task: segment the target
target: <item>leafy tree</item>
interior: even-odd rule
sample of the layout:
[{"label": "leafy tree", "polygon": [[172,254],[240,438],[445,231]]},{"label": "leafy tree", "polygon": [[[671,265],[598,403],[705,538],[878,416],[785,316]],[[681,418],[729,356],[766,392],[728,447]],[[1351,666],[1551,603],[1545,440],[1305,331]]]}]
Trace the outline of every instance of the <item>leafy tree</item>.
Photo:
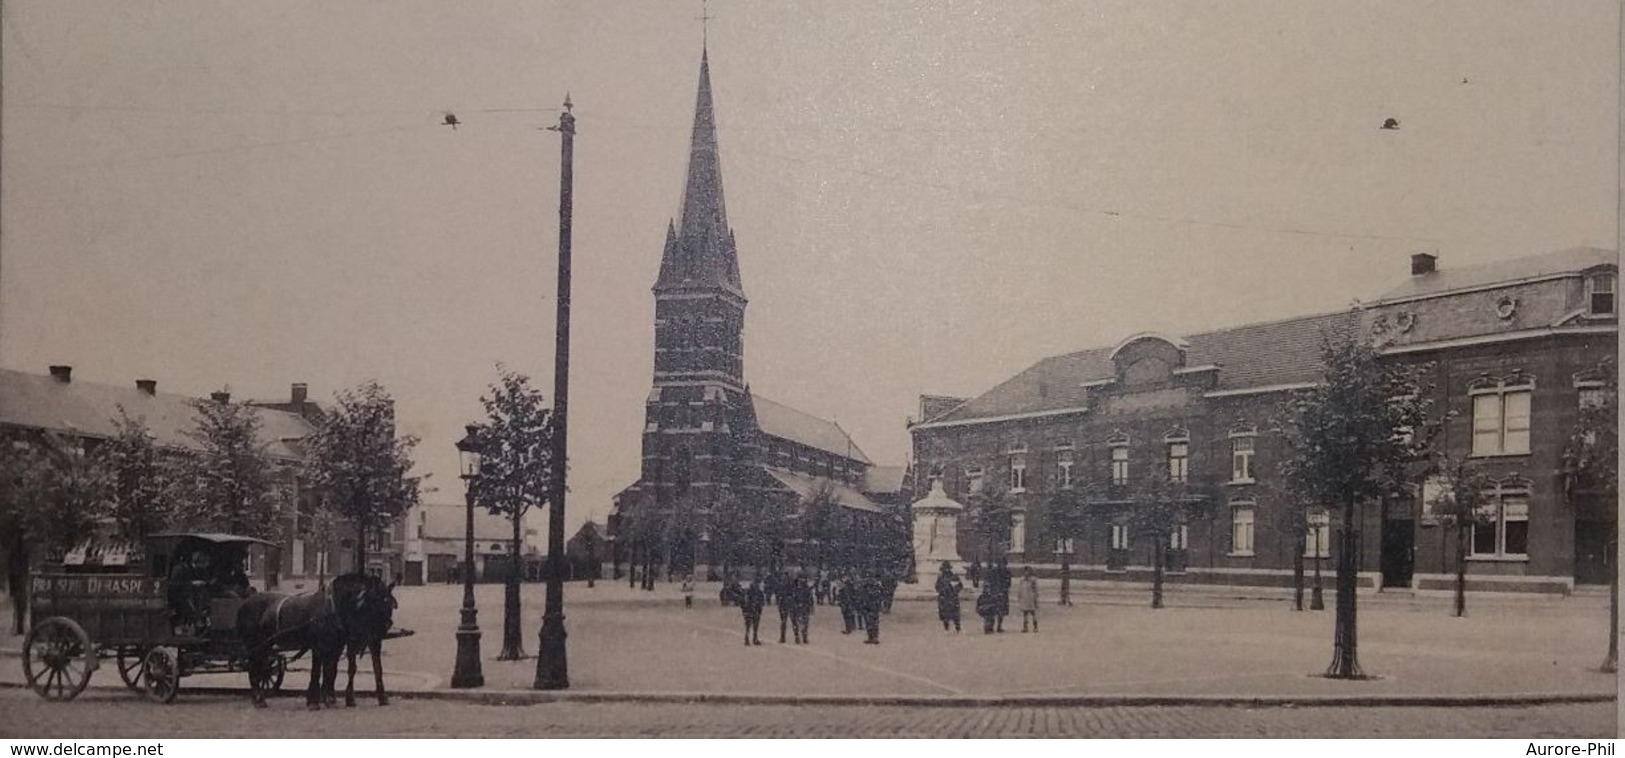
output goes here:
[{"label": "leafy tree", "polygon": [[1435,472],[1441,485],[1429,504],[1444,526],[1452,529],[1456,537],[1456,575],[1453,616],[1462,617],[1466,615],[1466,572],[1468,561],[1470,537],[1473,527],[1488,524],[1484,507],[1492,504],[1486,490],[1493,486],[1493,481],[1482,467],[1470,459],[1441,455]]},{"label": "leafy tree", "polygon": [[1148,542],[1153,575],[1151,606],[1162,609],[1168,550],[1173,532],[1206,507],[1212,497],[1205,479],[1190,477],[1184,480],[1171,480],[1164,471],[1130,478],[1126,484],[1110,484],[1097,479],[1086,479],[1083,484],[1084,517],[1099,523],[1124,523],[1137,541]]},{"label": "leafy tree", "polygon": [[1010,495],[1001,483],[985,482],[981,488],[967,497],[967,515],[971,533],[977,541],[977,550],[983,561],[990,564],[1003,555],[1012,535],[1013,515]]},{"label": "leafy tree", "polygon": [[[1047,504],[1041,526],[1044,539],[1051,544],[1059,544],[1064,540],[1069,548],[1077,537],[1085,532],[1087,521],[1087,508],[1083,490],[1076,486],[1068,489],[1056,489]],[[1059,551],[1062,575],[1061,596],[1059,601],[1063,604],[1070,604],[1070,593],[1072,549]]]},{"label": "leafy tree", "polygon": [[827,567],[830,549],[845,541],[847,536],[843,527],[843,509],[838,492],[832,483],[826,480],[820,482],[807,500],[803,503],[797,526],[799,534],[805,543],[812,546],[812,555],[816,571],[821,573]]},{"label": "leafy tree", "polygon": [[[1617,367],[1612,360],[1604,359],[1591,373],[1598,383],[1596,401],[1582,404],[1576,425],[1565,446],[1562,469],[1566,484],[1566,494],[1572,503],[1576,495],[1587,490],[1601,497],[1611,513],[1618,513],[1618,400]],[[1610,673],[1617,672],[1619,629],[1619,574],[1617,567],[1612,573],[1610,593],[1610,630],[1608,651],[1601,669]],[[1617,519],[1614,538],[1607,544],[1607,554],[1614,555],[1617,551]]]},{"label": "leafy tree", "polygon": [[170,526],[174,504],[172,487],[174,458],[158,448],[144,420],[130,418],[121,406],[118,417],[113,420],[115,432],[111,438],[98,447],[97,455],[112,476],[108,515],[117,538],[133,544],[141,544],[147,535],[161,531]]},{"label": "leafy tree", "polygon": [[13,606],[13,632],[19,635],[26,632],[27,587],[31,563],[43,555],[62,553],[91,536],[100,517],[106,512],[110,475],[98,459],[86,454],[78,442],[48,432],[25,439],[0,440],[0,534],[8,535],[8,580]]},{"label": "leafy tree", "polygon": [[397,436],[393,399],[377,382],[369,382],[336,395],[334,408],[326,412],[308,442],[310,478],[321,507],[354,528],[354,554],[356,570],[361,572],[366,564],[367,536],[390,526],[419,501],[420,477],[410,475],[410,453],[418,440],[410,435]]},{"label": "leafy tree", "polygon": [[1424,381],[1430,366],[1380,365],[1374,347],[1350,339],[1326,336],[1321,351],[1321,381],[1312,389],[1301,391],[1288,401],[1288,419],[1283,430],[1288,453],[1280,468],[1290,489],[1301,502],[1320,503],[1337,508],[1342,520],[1337,559],[1337,599],[1333,658],[1326,673],[1330,678],[1363,679],[1357,656],[1356,598],[1359,506],[1401,490],[1408,468],[1428,451],[1440,424],[1430,418],[1433,390]]},{"label": "leafy tree", "polygon": [[194,428],[184,433],[196,444],[197,449],[178,459],[175,484],[179,488],[175,516],[177,525],[200,531],[225,531],[274,541],[277,536],[278,510],[288,496],[286,482],[260,441],[261,421],[258,410],[246,404],[214,399],[200,399],[190,402],[195,411]]},{"label": "leafy tree", "polygon": [[545,405],[542,393],[531,386],[529,377],[498,366],[499,379],[481,398],[487,417],[479,426],[479,441],[482,448],[481,473],[471,483],[471,494],[476,504],[511,521],[513,568],[505,579],[504,640],[499,660],[518,660],[525,657],[521,613],[519,558],[522,553],[523,518],[532,509],[548,501],[553,474],[552,447],[553,424],[550,409]]}]

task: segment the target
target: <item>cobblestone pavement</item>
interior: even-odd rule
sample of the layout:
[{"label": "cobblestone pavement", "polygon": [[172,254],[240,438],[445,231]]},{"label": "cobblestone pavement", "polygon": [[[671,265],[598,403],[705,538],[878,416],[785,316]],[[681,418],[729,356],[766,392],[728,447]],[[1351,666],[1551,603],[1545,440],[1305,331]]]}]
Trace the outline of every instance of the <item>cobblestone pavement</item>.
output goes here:
[{"label": "cobblestone pavement", "polygon": [[1464,738],[1496,737],[1597,739],[1616,736],[1615,703],[1502,708],[1232,708],[1222,707],[974,708],[800,706],[736,706],[633,703],[599,704],[558,703],[524,706],[494,706],[443,701],[401,700],[383,710],[368,702],[357,708],[307,712],[300,699],[282,698],[265,710],[254,710],[243,697],[192,695],[166,707],[147,703],[126,694],[88,693],[72,703],[46,703],[28,692],[0,691],[0,737],[66,738],[335,737],[1062,737],[1236,737],[1269,738],[1361,737]]}]

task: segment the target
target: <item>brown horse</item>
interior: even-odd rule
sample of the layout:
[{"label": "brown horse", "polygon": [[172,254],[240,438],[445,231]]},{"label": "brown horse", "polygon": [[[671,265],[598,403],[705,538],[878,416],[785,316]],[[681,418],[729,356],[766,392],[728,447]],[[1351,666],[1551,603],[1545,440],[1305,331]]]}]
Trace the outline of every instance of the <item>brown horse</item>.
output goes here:
[{"label": "brown horse", "polygon": [[[340,615],[336,612],[334,598],[326,587],[314,593],[295,595],[263,591],[246,599],[238,610],[237,631],[246,655],[253,704],[257,707],[266,707],[265,690],[269,688],[272,658],[277,652],[294,653],[307,650],[311,653],[311,679],[307,692],[307,707],[313,710],[321,708],[324,693],[332,692],[331,678],[344,644]],[[329,677],[325,685],[322,679],[324,672]]]},{"label": "brown horse", "polygon": [[[345,701],[347,707],[355,707],[354,681],[357,670],[357,656],[363,652],[370,653],[375,681],[376,696],[379,705],[388,705],[389,701],[384,684],[381,662],[381,643],[393,625],[393,612],[398,604],[393,594],[393,584],[387,584],[379,577],[367,574],[348,574],[334,579],[333,590],[343,642],[343,653],[348,662],[348,679]],[[326,679],[328,702],[333,702],[333,688],[336,683],[337,656],[333,656]]]}]

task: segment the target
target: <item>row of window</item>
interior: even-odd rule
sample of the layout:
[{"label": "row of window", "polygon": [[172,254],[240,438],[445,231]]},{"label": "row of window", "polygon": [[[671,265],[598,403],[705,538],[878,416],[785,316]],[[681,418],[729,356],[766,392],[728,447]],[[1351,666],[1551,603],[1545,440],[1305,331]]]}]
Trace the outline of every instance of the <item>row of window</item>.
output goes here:
[{"label": "row of window", "polygon": [[[1252,462],[1255,442],[1252,433],[1232,436],[1232,482],[1245,483],[1252,481]],[[1188,482],[1190,448],[1188,438],[1173,438],[1166,445],[1167,478],[1174,482]],[[1113,444],[1110,448],[1110,481],[1115,486],[1125,486],[1129,481],[1130,448],[1125,444]],[[1028,487],[1028,467],[1025,453],[1010,454],[1008,470],[1008,488],[1013,493],[1023,493]],[[1075,483],[1075,461],[1073,451],[1064,449],[1057,452],[1056,469],[1056,481],[1060,489],[1071,489]],[[967,491],[973,494],[982,491],[985,473],[981,467],[972,467],[966,470]]]}]

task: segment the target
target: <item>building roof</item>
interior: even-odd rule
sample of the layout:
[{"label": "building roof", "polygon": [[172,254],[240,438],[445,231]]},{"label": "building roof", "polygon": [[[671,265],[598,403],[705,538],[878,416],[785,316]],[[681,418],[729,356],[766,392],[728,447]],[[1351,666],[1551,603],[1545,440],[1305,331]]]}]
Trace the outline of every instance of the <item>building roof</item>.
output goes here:
[{"label": "building roof", "polygon": [[[423,504],[420,508],[423,530],[423,539],[462,540],[466,538],[466,505]],[[494,541],[507,542],[512,540],[512,521],[507,517],[493,514],[477,506],[474,510],[475,541],[480,542]]]},{"label": "building roof", "polygon": [[1492,285],[1553,276],[1576,275],[1588,269],[1603,265],[1618,265],[1618,255],[1616,251],[1585,247],[1578,247],[1565,250],[1537,255],[1458,267],[1442,266],[1432,273],[1412,276],[1378,298],[1377,303],[1432,296]]},{"label": "building roof", "polygon": [[872,466],[866,470],[862,487],[863,491],[867,493],[882,494],[896,493],[902,490],[906,481],[908,470],[907,466]]},{"label": "building roof", "polygon": [[[195,428],[195,397],[159,392],[150,395],[140,389],[78,380],[63,382],[51,376],[4,369],[0,369],[0,424],[42,429],[78,436],[110,438],[116,435],[115,422],[121,406],[131,418],[143,420],[158,445],[195,450],[198,444],[185,434]],[[271,456],[286,459],[296,459],[304,456],[297,442],[312,433],[315,428],[297,414],[259,407],[262,440]]]},{"label": "building roof", "polygon": [[[1236,389],[1311,381],[1318,379],[1322,334],[1350,334],[1358,324],[1358,312],[1346,311],[1241,326],[1186,336],[1186,368],[1217,365],[1217,389]],[[933,421],[944,422],[1084,409],[1088,406],[1089,384],[1112,379],[1116,370],[1110,358],[1118,346],[1108,346],[1047,358]]]},{"label": "building roof", "polygon": [[763,467],[763,470],[803,500],[809,499],[816,495],[821,487],[828,486],[832,488],[840,505],[844,507],[871,512],[881,512],[883,509],[860,492],[843,483],[829,478],[813,476],[774,467]]},{"label": "building roof", "polygon": [[767,399],[753,393],[751,397],[758,427],[763,433],[866,464],[872,463],[838,424]]}]

